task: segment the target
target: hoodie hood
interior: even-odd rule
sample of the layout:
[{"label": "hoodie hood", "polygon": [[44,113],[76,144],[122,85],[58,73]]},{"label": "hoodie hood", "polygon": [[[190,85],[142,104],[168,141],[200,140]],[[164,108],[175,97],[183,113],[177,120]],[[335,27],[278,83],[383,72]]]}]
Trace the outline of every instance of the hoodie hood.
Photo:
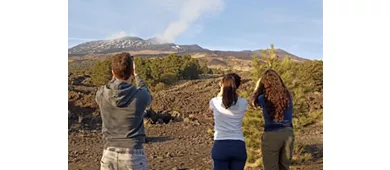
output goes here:
[{"label": "hoodie hood", "polygon": [[121,107],[125,107],[133,100],[135,95],[137,91],[137,88],[133,85],[123,81],[119,80],[111,80],[111,82],[104,86],[103,91],[103,98],[107,100],[112,106]]}]

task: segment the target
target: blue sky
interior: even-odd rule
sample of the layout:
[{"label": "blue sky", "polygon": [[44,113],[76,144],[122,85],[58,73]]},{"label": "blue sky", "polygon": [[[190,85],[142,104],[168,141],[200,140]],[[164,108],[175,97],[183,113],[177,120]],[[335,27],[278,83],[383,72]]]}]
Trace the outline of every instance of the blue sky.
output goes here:
[{"label": "blue sky", "polygon": [[322,0],[280,0],[276,1],[264,0],[247,0],[243,1],[235,0],[121,0],[111,1],[107,0],[69,0],[68,17],[68,48],[87,41],[112,38],[124,36],[135,36],[145,39],[161,35],[168,37],[176,44],[197,44],[205,48],[216,50],[253,50],[267,48],[272,42],[276,48],[281,48],[300,57],[315,59],[322,59],[322,17]]}]

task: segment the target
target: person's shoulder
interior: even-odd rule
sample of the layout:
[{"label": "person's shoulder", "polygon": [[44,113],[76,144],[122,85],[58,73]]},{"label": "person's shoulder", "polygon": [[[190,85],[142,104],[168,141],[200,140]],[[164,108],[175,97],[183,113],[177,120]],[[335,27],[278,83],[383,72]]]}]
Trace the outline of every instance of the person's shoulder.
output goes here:
[{"label": "person's shoulder", "polygon": [[147,89],[139,88],[134,87],[135,90],[136,88],[136,92],[133,92],[134,96],[132,97],[139,99],[137,100],[147,101],[151,100],[152,96],[151,95]]},{"label": "person's shoulder", "polygon": [[244,98],[242,97],[238,97],[238,100],[242,102],[247,102],[245,103],[249,102]]},{"label": "person's shoulder", "polygon": [[210,109],[213,109],[214,110],[218,104],[218,97],[214,97],[210,99],[209,104]]},{"label": "person's shoulder", "polygon": [[244,98],[240,97],[238,99],[238,103],[242,104],[240,105],[246,105],[244,106],[248,105],[248,101]]},{"label": "person's shoulder", "polygon": [[107,85],[103,85],[103,86],[98,87],[96,92],[96,96],[101,95],[103,93],[104,87]]},{"label": "person's shoulder", "polygon": [[143,88],[138,88],[137,91],[139,97],[147,97],[151,95],[149,91],[147,89]]},{"label": "person's shoulder", "polygon": [[265,96],[266,95],[262,94],[258,96],[258,100],[263,100]]},{"label": "person's shoulder", "polygon": [[222,98],[217,96],[212,98],[211,97],[210,102],[215,102],[222,99]]},{"label": "person's shoulder", "polygon": [[217,96],[212,98],[211,98],[209,102],[210,104],[217,105],[221,103],[222,103],[222,97]]},{"label": "person's shoulder", "polygon": [[237,111],[241,114],[243,114],[247,108],[248,106],[248,102],[245,98],[239,97],[238,96],[237,102],[236,104],[238,109]]},{"label": "person's shoulder", "polygon": [[262,94],[258,96],[257,100],[257,104],[261,107],[263,107],[264,103],[264,100],[265,96],[266,95]]}]

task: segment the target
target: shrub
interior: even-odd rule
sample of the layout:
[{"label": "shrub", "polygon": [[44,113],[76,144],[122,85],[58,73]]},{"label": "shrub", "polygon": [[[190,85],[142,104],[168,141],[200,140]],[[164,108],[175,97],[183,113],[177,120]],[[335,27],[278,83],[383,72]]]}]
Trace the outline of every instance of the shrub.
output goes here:
[{"label": "shrub", "polygon": [[179,80],[198,79],[201,72],[201,67],[197,59],[192,59],[189,55],[179,56],[175,54],[171,54],[167,56],[162,58],[152,58],[154,59],[149,58],[143,59],[138,57],[135,59],[136,65],[136,70],[139,75],[144,78],[148,85],[148,86],[152,87],[156,85],[161,82],[167,84],[173,84]]},{"label": "shrub", "polygon": [[157,92],[158,91],[165,89],[165,84],[161,82],[157,83],[157,84],[154,88],[153,90]]},{"label": "shrub", "polygon": [[91,76],[92,81],[94,85],[98,86],[103,85],[109,82],[112,78],[111,59],[112,58],[107,58],[107,59],[100,61],[99,61],[93,66]]},{"label": "shrub", "polygon": [[[188,55],[182,56],[178,56],[175,54],[171,54],[162,58],[147,58],[143,59],[139,57],[135,57],[136,71],[145,81],[149,87],[155,86],[159,83],[163,83],[166,85],[172,84],[180,80],[187,80],[198,79],[201,73],[202,69],[197,59],[193,59]],[[112,77],[111,68],[111,58],[106,59],[95,63],[91,70],[91,77],[94,84],[98,86],[105,84],[110,81]]]},{"label": "shrub", "polygon": [[195,59],[190,59],[185,61],[181,68],[182,72],[182,78],[188,80],[198,79],[199,77],[200,71],[200,67],[198,61]]},{"label": "shrub", "polygon": [[167,84],[169,85],[174,83],[178,81],[178,79],[177,75],[175,75],[171,73],[166,73],[162,74],[160,78],[162,83]]},{"label": "shrub", "polygon": [[91,70],[94,65],[97,62],[95,61],[90,61],[86,60],[88,61],[78,61],[68,62],[68,73],[72,73],[76,75],[89,74],[87,75],[91,74]]}]

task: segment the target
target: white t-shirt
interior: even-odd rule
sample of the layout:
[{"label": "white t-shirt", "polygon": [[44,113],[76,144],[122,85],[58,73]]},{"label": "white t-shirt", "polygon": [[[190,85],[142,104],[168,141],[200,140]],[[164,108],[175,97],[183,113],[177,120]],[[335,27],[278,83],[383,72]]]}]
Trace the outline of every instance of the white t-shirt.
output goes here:
[{"label": "white t-shirt", "polygon": [[248,104],[247,100],[243,98],[238,97],[236,104],[226,109],[223,105],[222,101],[222,97],[218,96],[210,100],[210,107],[213,111],[215,125],[214,126],[214,140],[240,140],[244,141],[244,138],[242,130],[242,120],[245,112],[247,108]]}]

